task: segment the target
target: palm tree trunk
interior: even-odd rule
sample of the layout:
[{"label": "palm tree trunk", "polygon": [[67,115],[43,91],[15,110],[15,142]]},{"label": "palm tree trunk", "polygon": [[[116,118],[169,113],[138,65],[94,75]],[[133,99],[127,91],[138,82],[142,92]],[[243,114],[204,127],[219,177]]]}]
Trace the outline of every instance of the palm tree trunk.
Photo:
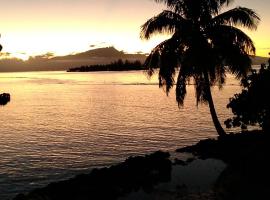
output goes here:
[{"label": "palm tree trunk", "polygon": [[210,110],[210,113],[215,127],[219,136],[222,137],[226,135],[226,133],[220,123],[217,115],[213,101],[213,100],[210,87],[209,77],[207,72],[204,73],[206,84],[206,89],[208,101],[209,106]]}]

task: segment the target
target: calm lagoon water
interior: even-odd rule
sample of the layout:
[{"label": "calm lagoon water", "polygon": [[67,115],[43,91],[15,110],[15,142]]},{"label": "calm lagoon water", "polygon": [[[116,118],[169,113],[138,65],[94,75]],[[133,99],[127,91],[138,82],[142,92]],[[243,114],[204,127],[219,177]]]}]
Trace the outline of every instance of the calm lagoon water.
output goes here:
[{"label": "calm lagoon water", "polygon": [[[173,151],[177,148],[192,144],[202,139],[215,137],[216,135],[207,106],[203,105],[196,106],[193,86],[189,86],[184,108],[178,109],[173,90],[170,95],[166,96],[163,90],[158,88],[157,77],[148,80],[143,72],[137,71],[129,72],[106,72],[84,73],[46,72],[0,73],[0,93],[7,92],[11,94],[11,102],[5,106],[0,108],[0,199],[7,199],[19,192],[24,192],[34,188],[43,186],[53,181],[69,178],[76,174],[89,171],[92,167],[100,167],[119,162],[132,155],[138,155],[153,152],[158,150]],[[217,87],[212,89],[217,111],[221,121],[231,116],[230,111],[226,109],[229,97],[240,91],[239,82],[228,75],[227,84],[220,92]]]}]

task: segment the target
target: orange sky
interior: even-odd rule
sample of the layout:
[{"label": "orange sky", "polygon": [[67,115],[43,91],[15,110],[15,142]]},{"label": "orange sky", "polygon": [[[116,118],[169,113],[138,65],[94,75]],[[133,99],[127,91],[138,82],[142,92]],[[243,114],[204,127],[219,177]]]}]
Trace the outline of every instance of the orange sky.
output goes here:
[{"label": "orange sky", "polygon": [[[149,41],[141,41],[139,37],[140,27],[146,20],[158,13],[164,8],[163,5],[155,3],[153,0],[138,0],[134,1],[120,0],[20,0],[2,0],[0,10],[0,32],[2,36],[0,42],[4,47],[3,52],[10,52],[17,57],[26,58],[30,55],[36,55],[48,52],[53,52],[57,55],[62,55],[74,52],[84,51],[90,49],[90,46],[95,47],[114,46],[118,49],[128,52],[135,52],[139,51],[148,52],[159,42],[167,36],[156,37]],[[257,54],[263,56],[267,56],[270,49],[270,41],[267,39],[270,34],[269,18],[270,0],[260,0],[259,2],[252,0],[238,0],[234,5],[241,5],[253,8],[259,13],[262,19],[262,23],[257,31],[253,33],[248,33],[254,40],[257,47]]]}]

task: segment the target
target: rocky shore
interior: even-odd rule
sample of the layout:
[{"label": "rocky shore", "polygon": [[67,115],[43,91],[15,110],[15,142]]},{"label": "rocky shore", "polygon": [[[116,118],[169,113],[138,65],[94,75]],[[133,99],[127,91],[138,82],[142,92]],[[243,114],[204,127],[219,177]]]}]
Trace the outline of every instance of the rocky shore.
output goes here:
[{"label": "rocky shore", "polygon": [[240,134],[231,134],[226,136],[226,137],[215,140],[210,139],[201,141],[195,145],[176,150],[179,152],[190,152],[202,159],[213,158],[223,160],[227,165],[227,166],[217,179],[213,189],[216,195],[214,199],[221,200],[255,199],[270,199],[270,170],[270,165],[268,161],[270,149],[270,138],[269,133],[265,133],[261,131],[253,131],[249,132],[244,132]]},{"label": "rocky shore", "polygon": [[108,168],[95,169],[89,174],[83,174],[69,180],[50,184],[44,188],[35,190],[26,195],[21,194],[14,198],[14,200],[35,200],[43,199],[58,200],[62,199],[69,200],[102,199],[109,199],[113,200],[132,192],[141,189],[145,191],[149,191],[157,184],[161,182],[168,181],[170,178],[172,164],[169,158],[169,153],[161,152],[157,152],[150,155],[134,157],[130,157],[124,162]]},{"label": "rocky shore", "polygon": [[[181,160],[177,159],[172,161],[169,153],[159,151],[147,156],[130,157],[122,163],[107,168],[95,169],[90,174],[83,174],[69,180],[49,184],[46,188],[37,189],[27,194],[19,194],[13,200],[58,200],[63,199],[67,200],[106,199],[118,199],[122,200],[137,199],[162,199],[166,200],[187,199],[191,200],[204,199],[216,200],[251,199],[270,199],[270,185],[269,181],[270,175],[269,169],[270,165],[267,161],[270,147],[269,144],[269,135],[260,131],[254,131],[238,134],[230,134],[223,138],[203,140],[192,146],[179,149],[176,152],[187,153],[192,153],[196,159]],[[195,185],[191,182],[208,182],[203,179],[209,179],[208,186],[203,189],[189,189],[190,185]],[[190,177],[186,177],[186,173],[191,173]],[[167,184],[172,181],[174,184]]]}]

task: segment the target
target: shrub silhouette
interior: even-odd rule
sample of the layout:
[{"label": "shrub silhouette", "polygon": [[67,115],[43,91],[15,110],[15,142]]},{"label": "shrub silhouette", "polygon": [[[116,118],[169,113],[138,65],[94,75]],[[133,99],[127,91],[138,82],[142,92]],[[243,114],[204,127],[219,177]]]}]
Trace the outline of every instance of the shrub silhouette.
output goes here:
[{"label": "shrub silhouette", "polygon": [[269,65],[262,64],[261,68],[258,72],[254,70],[248,77],[242,80],[243,89],[241,93],[235,94],[233,98],[231,98],[229,103],[227,107],[232,109],[234,117],[229,119],[224,122],[228,128],[235,127],[240,127],[243,129],[247,129],[247,127],[251,125],[254,126],[259,126],[265,131],[270,131],[270,97],[268,93],[270,90],[270,58],[269,60]]}]

